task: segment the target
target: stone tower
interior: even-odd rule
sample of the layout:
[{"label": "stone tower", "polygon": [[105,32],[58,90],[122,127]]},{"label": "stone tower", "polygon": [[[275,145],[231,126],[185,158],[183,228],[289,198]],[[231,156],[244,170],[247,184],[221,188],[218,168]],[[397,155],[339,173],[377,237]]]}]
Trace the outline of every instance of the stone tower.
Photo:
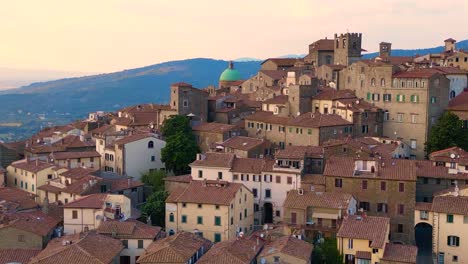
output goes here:
[{"label": "stone tower", "polygon": [[449,38],[444,41],[445,45],[445,51],[453,51],[455,50],[455,46],[456,40],[452,39],[454,38]]},{"label": "stone tower", "polygon": [[335,34],[334,39],[334,63],[342,65],[347,66],[357,61],[361,58],[361,51],[362,33],[347,33],[343,34]]},{"label": "stone tower", "polygon": [[379,45],[379,57],[382,58],[387,58],[391,56],[391,45],[393,44],[386,42],[381,42]]}]

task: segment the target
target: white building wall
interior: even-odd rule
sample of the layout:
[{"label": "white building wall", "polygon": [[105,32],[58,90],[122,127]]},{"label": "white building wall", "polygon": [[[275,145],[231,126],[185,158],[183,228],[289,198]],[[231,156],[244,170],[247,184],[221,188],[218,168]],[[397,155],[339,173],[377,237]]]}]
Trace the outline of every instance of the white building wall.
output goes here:
[{"label": "white building wall", "polygon": [[454,97],[451,97],[451,92],[454,91],[456,96],[463,92],[464,89],[468,87],[468,75],[458,74],[460,75],[446,75],[446,77],[450,80],[449,99],[451,99]]},{"label": "white building wall", "polygon": [[[141,176],[145,173],[152,169],[158,170],[166,167],[161,160],[161,152],[162,148],[166,146],[166,142],[160,139],[153,137],[149,137],[140,140],[125,144],[125,152],[124,156],[125,160],[124,167],[125,173],[129,176],[135,177],[135,179],[140,180]],[[153,141],[155,147],[151,148],[148,148],[148,142]],[[154,161],[152,161],[152,156],[154,156]]]}]

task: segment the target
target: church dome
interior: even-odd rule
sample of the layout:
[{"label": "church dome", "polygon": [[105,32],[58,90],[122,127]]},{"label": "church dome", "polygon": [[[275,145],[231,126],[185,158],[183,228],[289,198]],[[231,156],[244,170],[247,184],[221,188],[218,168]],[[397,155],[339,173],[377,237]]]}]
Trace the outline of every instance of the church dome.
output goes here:
[{"label": "church dome", "polygon": [[228,82],[233,81],[237,81],[242,79],[242,77],[238,70],[234,69],[234,66],[232,61],[230,62],[229,63],[229,67],[223,71],[221,75],[220,76],[219,81],[226,81]]}]

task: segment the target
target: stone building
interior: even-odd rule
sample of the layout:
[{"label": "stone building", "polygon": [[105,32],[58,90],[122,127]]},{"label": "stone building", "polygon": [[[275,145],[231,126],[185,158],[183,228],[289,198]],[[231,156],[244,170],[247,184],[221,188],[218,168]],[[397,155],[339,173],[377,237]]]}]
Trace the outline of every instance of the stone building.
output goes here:
[{"label": "stone building", "polygon": [[325,38],[326,39],[321,39],[316,41],[309,45],[309,50],[308,55],[304,57],[304,61],[312,66],[319,67],[326,64],[330,65],[334,63],[334,40]]},{"label": "stone building", "polygon": [[215,123],[217,122],[206,123],[204,122],[192,127],[193,132],[196,141],[198,145],[203,153],[211,150],[215,145],[219,144],[232,137],[236,136],[240,136],[245,133],[239,127],[235,125],[231,125],[223,123]]},{"label": "stone building", "polygon": [[270,141],[263,139],[241,136],[232,137],[217,145],[213,151],[221,152],[234,153],[237,157],[244,158],[262,158],[272,154],[271,145]]},{"label": "stone building", "polygon": [[177,115],[192,115],[193,120],[198,120],[206,122],[208,117],[208,98],[209,94],[205,91],[198,89],[187,83],[179,82],[171,85],[171,108],[176,110]]},{"label": "stone building", "polygon": [[356,159],[348,157],[331,157],[326,164],[324,174],[326,178],[326,192],[343,192],[351,194],[355,197],[358,202],[358,207],[364,211],[369,215],[390,217],[390,231],[391,241],[395,242],[414,243],[414,233],[412,232],[414,225],[414,219],[413,215],[415,203],[416,191],[416,166],[414,161],[401,159],[390,160],[380,159]]},{"label": "stone building", "polygon": [[345,33],[339,35],[335,33],[334,42],[334,64],[345,65],[343,66],[348,66],[357,61],[361,59],[361,54],[362,50],[361,46],[362,38],[362,33]]},{"label": "stone building", "polygon": [[343,71],[339,89],[351,89],[355,91],[357,96],[384,110],[383,127],[383,136],[401,140],[410,146],[415,157],[424,158],[424,144],[427,140],[430,129],[436,122],[448,105],[449,87],[450,80],[434,69],[419,69],[411,71],[403,71],[397,72],[397,68],[392,64],[376,60],[365,60],[354,63]]},{"label": "stone building", "polygon": [[289,69],[294,68],[296,64],[297,63],[302,61],[302,59],[290,58],[269,58],[261,63],[261,70],[271,70],[278,71],[276,70],[286,71]]}]

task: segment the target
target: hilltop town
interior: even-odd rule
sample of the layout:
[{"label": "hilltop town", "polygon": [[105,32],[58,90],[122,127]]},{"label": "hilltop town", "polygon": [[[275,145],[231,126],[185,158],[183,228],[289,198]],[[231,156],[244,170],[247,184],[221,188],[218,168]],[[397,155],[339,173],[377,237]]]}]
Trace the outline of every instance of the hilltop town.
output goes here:
[{"label": "hilltop town", "polygon": [[468,51],[457,49],[455,39],[444,39],[445,49],[441,53],[410,57],[392,56],[392,43],[380,42],[378,57],[363,60],[362,33],[344,33],[314,41],[308,47],[308,54],[302,58],[269,58],[261,63],[261,69],[249,79],[244,79],[232,61],[220,75],[219,84],[207,87],[196,87],[184,82],[171,84],[169,104],[138,104],[111,112],[95,111],[86,118],[66,125],[46,128],[24,141],[0,143],[0,263],[153,263],[376,263],[385,264],[408,263],[468,263],[468,253],[463,250],[468,242],[468,73]]}]

